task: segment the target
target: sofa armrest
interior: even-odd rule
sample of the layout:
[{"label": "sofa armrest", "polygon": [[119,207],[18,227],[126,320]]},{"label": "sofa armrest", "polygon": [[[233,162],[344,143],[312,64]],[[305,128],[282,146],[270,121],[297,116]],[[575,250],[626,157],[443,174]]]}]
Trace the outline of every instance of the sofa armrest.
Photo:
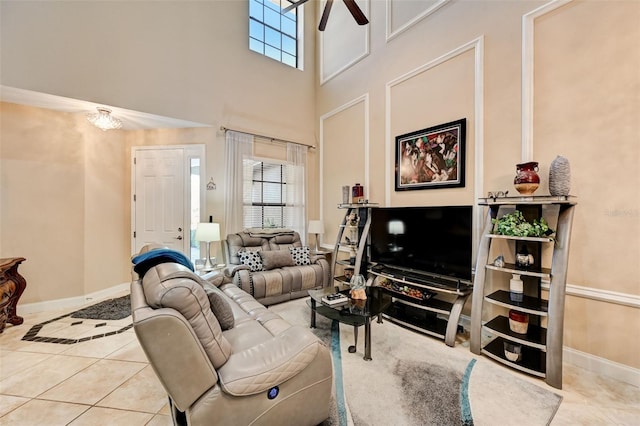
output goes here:
[{"label": "sofa armrest", "polygon": [[224,275],[229,278],[233,279],[235,274],[239,271],[244,270],[250,271],[250,267],[246,265],[236,265],[232,264],[227,266],[224,270]]},{"label": "sofa armrest", "polygon": [[315,255],[310,255],[310,261],[312,264],[319,263],[317,262],[321,259],[325,259],[326,261],[326,256],[323,254],[317,254]]},{"label": "sofa armrest", "polygon": [[320,265],[323,271],[323,275],[322,286],[324,287],[328,287],[332,285],[331,278],[331,267],[329,263],[326,259],[324,255],[315,255],[310,258],[312,264]]},{"label": "sofa armrest", "polygon": [[318,338],[306,329],[299,326],[293,326],[268,340],[238,353],[233,353],[229,359],[218,371],[221,386],[225,392],[235,396],[253,395],[265,391],[290,379],[302,371],[314,360],[323,344]]}]

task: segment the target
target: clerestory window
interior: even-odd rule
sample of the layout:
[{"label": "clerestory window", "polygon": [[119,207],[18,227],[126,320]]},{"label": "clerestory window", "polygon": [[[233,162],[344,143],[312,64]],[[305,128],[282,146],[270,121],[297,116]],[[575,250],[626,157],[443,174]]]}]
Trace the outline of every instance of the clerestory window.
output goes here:
[{"label": "clerestory window", "polygon": [[249,0],[249,46],[250,50],[260,53],[266,56],[296,68],[301,68],[300,63],[301,54],[299,45],[302,23],[298,22],[302,11],[296,8],[284,14],[281,13],[284,8],[291,4],[288,0]]}]

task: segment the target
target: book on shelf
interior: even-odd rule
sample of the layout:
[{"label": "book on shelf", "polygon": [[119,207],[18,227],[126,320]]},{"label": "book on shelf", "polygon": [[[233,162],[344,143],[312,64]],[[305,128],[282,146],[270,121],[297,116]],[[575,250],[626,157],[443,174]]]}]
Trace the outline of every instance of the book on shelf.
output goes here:
[{"label": "book on shelf", "polygon": [[341,293],[332,293],[321,298],[322,302],[328,305],[334,305],[341,304],[345,303],[349,301],[349,298],[345,295]]}]

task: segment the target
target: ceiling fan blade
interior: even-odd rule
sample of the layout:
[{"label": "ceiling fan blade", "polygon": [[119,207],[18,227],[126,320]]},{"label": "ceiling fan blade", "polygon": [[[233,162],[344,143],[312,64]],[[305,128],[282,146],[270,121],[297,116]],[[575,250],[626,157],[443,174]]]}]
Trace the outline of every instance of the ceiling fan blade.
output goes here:
[{"label": "ceiling fan blade", "polygon": [[358,24],[359,25],[364,25],[368,24],[368,20],[362,11],[354,0],[343,0],[348,9]]},{"label": "ceiling fan blade", "polygon": [[[282,14],[284,14],[303,4],[307,2],[309,0],[300,0],[296,2],[291,2],[293,3],[282,10]],[[292,0],[288,0],[290,1]]]},{"label": "ceiling fan blade", "polygon": [[327,0],[325,6],[320,22],[318,28],[319,31],[324,31],[326,27],[329,16],[330,11],[332,6],[333,0]]}]

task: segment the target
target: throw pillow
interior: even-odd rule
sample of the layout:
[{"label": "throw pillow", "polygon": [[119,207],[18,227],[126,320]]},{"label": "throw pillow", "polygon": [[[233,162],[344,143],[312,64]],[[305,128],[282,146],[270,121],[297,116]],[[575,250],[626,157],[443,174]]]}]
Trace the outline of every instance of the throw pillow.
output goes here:
[{"label": "throw pillow", "polygon": [[225,298],[223,293],[217,287],[209,286],[205,286],[204,288],[209,300],[211,309],[214,315],[218,321],[222,330],[227,330],[234,327],[234,318],[231,306]]},{"label": "throw pillow", "polygon": [[263,251],[259,252],[262,259],[262,263],[265,270],[269,270],[277,268],[288,266],[294,266],[294,262],[292,256],[288,250],[272,250],[270,251]]},{"label": "throw pillow", "polygon": [[290,247],[289,249],[293,260],[295,265],[299,266],[304,265],[311,265],[310,255],[310,251],[309,247],[305,246],[303,247]]},{"label": "throw pillow", "polygon": [[219,273],[215,275],[207,278],[203,280],[217,287],[219,287],[223,284],[224,280],[224,275],[220,273]]},{"label": "throw pillow", "polygon": [[249,266],[252,272],[255,272],[263,270],[262,258],[259,251],[239,251],[238,255],[242,264],[246,266]]}]

